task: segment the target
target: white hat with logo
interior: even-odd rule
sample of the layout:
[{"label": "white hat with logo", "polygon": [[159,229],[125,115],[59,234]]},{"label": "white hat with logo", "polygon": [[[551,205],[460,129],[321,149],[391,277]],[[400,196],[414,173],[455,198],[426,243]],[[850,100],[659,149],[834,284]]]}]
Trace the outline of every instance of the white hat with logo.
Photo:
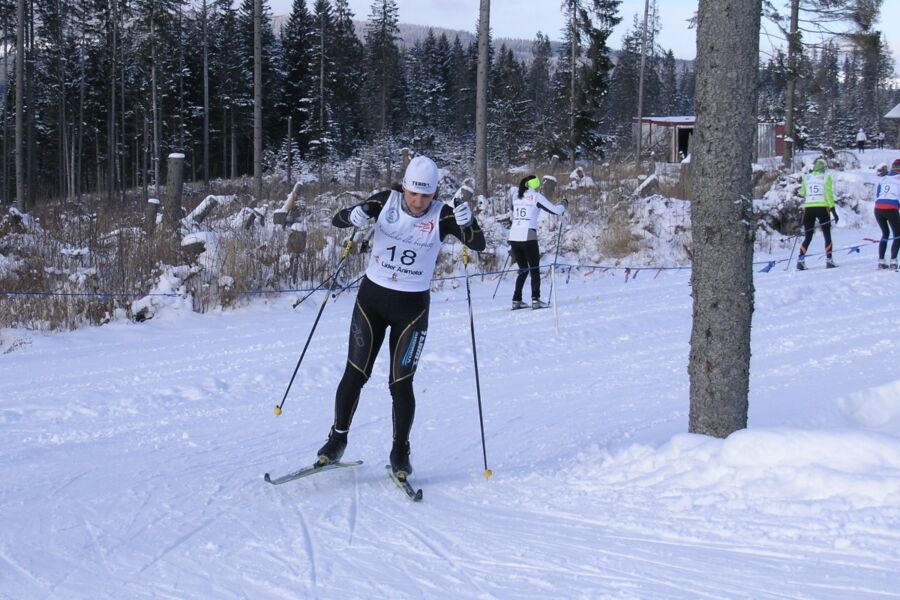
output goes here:
[{"label": "white hat with logo", "polygon": [[424,194],[432,194],[436,192],[438,184],[439,175],[437,166],[434,161],[427,157],[419,155],[412,159],[406,169],[402,184],[404,188],[412,192]]}]

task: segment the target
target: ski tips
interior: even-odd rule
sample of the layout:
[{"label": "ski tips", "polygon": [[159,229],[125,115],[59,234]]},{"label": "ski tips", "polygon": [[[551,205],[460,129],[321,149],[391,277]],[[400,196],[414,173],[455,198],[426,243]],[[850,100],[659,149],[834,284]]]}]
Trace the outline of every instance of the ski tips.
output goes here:
[{"label": "ski tips", "polygon": [[264,476],[264,481],[271,483],[271,478],[269,473],[265,473]]},{"label": "ski tips", "polygon": [[488,469],[485,469],[484,474],[485,479],[490,479],[492,476],[493,475],[492,470]]},{"label": "ski tips", "polygon": [[274,408],[274,413],[276,417],[279,416],[281,416],[282,412],[282,411],[281,407],[276,405]]}]

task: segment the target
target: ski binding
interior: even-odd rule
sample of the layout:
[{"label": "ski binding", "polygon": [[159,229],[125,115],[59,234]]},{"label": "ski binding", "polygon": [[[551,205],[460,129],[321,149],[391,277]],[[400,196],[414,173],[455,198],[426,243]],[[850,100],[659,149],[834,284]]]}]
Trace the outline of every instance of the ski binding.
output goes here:
[{"label": "ski binding", "polygon": [[409,482],[405,473],[395,474],[390,465],[386,465],[385,467],[388,474],[391,479],[398,487],[402,489],[411,500],[415,502],[421,501],[423,497],[423,490],[421,489],[415,490]]}]

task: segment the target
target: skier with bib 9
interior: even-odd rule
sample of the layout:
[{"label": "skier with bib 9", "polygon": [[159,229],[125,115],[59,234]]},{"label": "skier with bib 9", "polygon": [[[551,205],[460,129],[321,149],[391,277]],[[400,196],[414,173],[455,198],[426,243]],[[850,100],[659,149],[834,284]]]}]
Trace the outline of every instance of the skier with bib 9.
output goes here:
[{"label": "skier with bib 9", "polygon": [[[874,209],[876,220],[882,232],[878,250],[879,255],[878,264],[879,269],[890,269],[894,271],[898,271],[898,252],[900,252],[900,159],[895,159],[892,164],[888,174],[880,179],[876,192],[876,201]],[[885,256],[888,240],[893,237],[890,253],[890,265],[885,263]]]},{"label": "skier with bib 9", "polygon": [[431,281],[443,239],[451,234],[473,250],[480,251],[486,247],[485,237],[466,202],[454,207],[436,199],[439,176],[437,165],[429,157],[417,156],[411,160],[405,172],[402,184],[372,195],[363,203],[340,210],[332,219],[335,227],[364,227],[373,222],[375,227],[370,260],[362,280],[351,319],[347,363],[336,392],[334,422],[326,442],[318,451],[318,462],[323,465],[339,461],[346,447],[348,434],[362,388],[371,375],[374,363],[388,328],[390,357],[389,386],[393,404],[393,444],[390,454],[390,464],[395,476],[404,480],[411,472],[409,436],[415,414],[415,400],[412,382],[427,334]]},{"label": "skier with bib 9", "polygon": [[531,289],[532,309],[546,308],[549,304],[540,300],[540,253],[537,236],[537,228],[541,210],[556,215],[562,215],[569,204],[564,198],[561,204],[554,204],[538,191],[541,186],[541,181],[536,175],[529,175],[520,181],[517,197],[513,202],[513,217],[508,239],[510,246],[510,252],[519,269],[512,300],[512,311],[527,307],[522,298],[524,282],[530,273],[531,281]]},{"label": "skier with bib 9", "polygon": [[806,270],[805,257],[814,234],[817,222],[820,224],[825,241],[826,261],[826,268],[833,268],[837,266],[832,258],[832,242],[830,229],[832,221],[836,224],[839,219],[835,206],[832,176],[826,172],[826,162],[820,158],[815,161],[812,171],[804,177],[800,193],[804,198],[803,228],[805,236],[800,248],[800,252],[796,266],[797,270]]}]

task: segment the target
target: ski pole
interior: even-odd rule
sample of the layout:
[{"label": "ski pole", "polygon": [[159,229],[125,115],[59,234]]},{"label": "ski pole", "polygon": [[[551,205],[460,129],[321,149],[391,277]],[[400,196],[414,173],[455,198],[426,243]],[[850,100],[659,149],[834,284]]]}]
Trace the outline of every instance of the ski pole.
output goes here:
[{"label": "ski pole", "polygon": [[332,282],[329,291],[325,296],[305,344],[283,397],[280,403],[274,407],[274,412],[276,417],[282,415],[282,409],[306,352],[325,307],[338,279],[338,275],[344,265],[353,245],[353,241],[357,228],[354,227],[353,231],[345,244],[339,263],[332,277]]},{"label": "ski pole", "polygon": [[313,294],[321,289],[328,284],[328,282],[335,276],[333,274],[324,280],[317,286],[313,289],[308,292],[304,297],[296,301],[292,306],[292,308],[295,308],[304,302],[308,298]]},{"label": "ski pole", "polygon": [[510,260],[510,255],[508,254],[503,266],[501,270],[500,276],[498,280],[497,285],[493,294],[492,299],[495,299],[498,290],[506,271],[506,267]]},{"label": "ski pole", "polygon": [[794,243],[785,268],[785,272],[789,269],[797,243],[801,237],[805,237],[808,232],[813,231],[818,227],[823,227],[832,223],[834,219],[830,219],[822,223],[815,222],[812,227],[803,230],[798,234],[794,236]]},{"label": "ski pole", "polygon": [[467,268],[469,260],[468,247],[463,243],[463,260],[466,285],[468,307],[475,374],[476,389],[480,428],[483,453],[484,469],[484,476],[486,479],[492,477],[492,472],[488,467],[487,462],[482,403],[480,389],[480,380],[478,366],[475,333],[474,318],[470,286]]},{"label": "ski pole", "polygon": [[553,292],[553,288],[555,280],[555,267],[557,263],[559,252],[562,233],[564,225],[564,220],[561,219],[559,227],[556,249],[553,265],[553,267],[551,270],[551,281],[550,292],[547,297],[552,296]]},{"label": "ski pole", "polygon": [[785,272],[789,269],[793,256],[797,244],[801,236],[797,235],[799,236],[795,236],[794,244],[793,244],[791,252],[785,268]]},{"label": "ski pole", "polygon": [[336,299],[347,290],[355,285],[365,276],[365,272],[350,283],[335,292],[332,293],[332,299]]},{"label": "ski pole", "polygon": [[[463,241],[462,253],[466,286],[468,307],[475,374],[476,390],[484,465],[484,477],[487,479],[492,476],[492,472],[488,467],[487,462],[482,403],[480,389],[480,380],[478,367],[473,308],[472,304],[471,293],[468,271],[469,254],[467,245]],[[458,206],[462,202],[467,201],[461,197],[455,200],[454,206]]]}]

